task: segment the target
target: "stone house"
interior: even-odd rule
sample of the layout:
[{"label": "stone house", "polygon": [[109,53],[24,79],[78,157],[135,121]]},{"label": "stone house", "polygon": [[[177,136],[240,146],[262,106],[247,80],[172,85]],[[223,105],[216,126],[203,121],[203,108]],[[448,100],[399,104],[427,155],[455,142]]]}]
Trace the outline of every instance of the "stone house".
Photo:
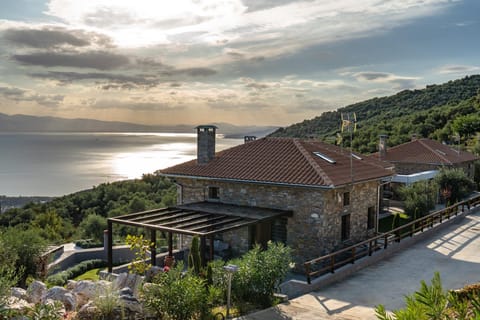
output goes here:
[{"label": "stone house", "polygon": [[197,159],[162,170],[161,173],[175,182],[177,186],[178,207],[184,209],[199,210],[203,207],[223,206],[224,210],[233,210],[244,217],[263,214],[262,210],[272,210],[289,213],[277,215],[250,226],[224,232],[216,235],[240,251],[246,250],[255,243],[265,244],[268,240],[281,241],[292,247],[295,262],[301,264],[306,261],[347,245],[366,239],[376,231],[378,218],[379,198],[382,180],[394,173],[377,160],[355,154],[351,154],[349,150],[318,141],[289,138],[262,138],[246,137],[245,143],[220,152],[215,153],[216,126],[198,126]]}]

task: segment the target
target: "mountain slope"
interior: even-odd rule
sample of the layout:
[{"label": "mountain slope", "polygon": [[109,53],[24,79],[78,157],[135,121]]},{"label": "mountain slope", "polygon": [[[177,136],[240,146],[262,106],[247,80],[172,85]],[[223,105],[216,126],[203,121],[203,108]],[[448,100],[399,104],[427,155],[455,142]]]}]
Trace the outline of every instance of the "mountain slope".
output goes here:
[{"label": "mountain slope", "polygon": [[[150,126],[124,122],[108,121],[102,121],[90,119],[69,119],[54,117],[42,117],[27,115],[8,115],[0,113],[0,132],[162,132],[193,133],[195,125]],[[278,127],[246,126],[238,126],[225,123],[215,124],[219,128],[219,132],[229,137],[233,137],[237,138],[246,135],[254,135],[263,136],[274,131]]]},{"label": "mountain slope", "polygon": [[[480,116],[479,99],[480,75],[474,75],[439,85],[430,85],[421,90],[405,90],[391,96],[371,99],[341,108],[336,111],[326,112],[319,116],[273,132],[270,136],[314,137],[331,142],[335,142],[336,136],[340,131],[341,119],[341,113],[355,113],[357,118],[357,127],[352,144],[355,149],[364,153],[375,152],[379,133],[390,135],[389,144],[394,145],[407,141],[413,133],[441,140],[450,140],[455,131],[452,127],[452,122],[458,117],[471,114]],[[345,136],[344,143],[349,144],[349,137]]]}]

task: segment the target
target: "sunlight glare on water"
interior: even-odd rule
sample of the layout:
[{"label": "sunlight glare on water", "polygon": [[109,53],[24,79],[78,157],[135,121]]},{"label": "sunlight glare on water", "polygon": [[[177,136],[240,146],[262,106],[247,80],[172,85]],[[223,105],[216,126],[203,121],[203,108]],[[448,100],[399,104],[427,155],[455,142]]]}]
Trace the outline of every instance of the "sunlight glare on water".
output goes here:
[{"label": "sunlight glare on water", "polygon": [[112,160],[112,167],[115,175],[128,179],[139,178],[145,173],[152,173],[158,170],[171,166],[173,164],[177,164],[196,158],[195,151],[196,153],[195,144],[190,143],[169,143],[167,144],[163,144],[155,145],[148,149],[141,151],[122,153],[115,155]]}]

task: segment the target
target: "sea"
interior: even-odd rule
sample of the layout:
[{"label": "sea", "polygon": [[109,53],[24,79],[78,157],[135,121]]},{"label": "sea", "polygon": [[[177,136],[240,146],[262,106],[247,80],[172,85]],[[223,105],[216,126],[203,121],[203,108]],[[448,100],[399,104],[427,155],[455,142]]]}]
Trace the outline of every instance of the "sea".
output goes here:
[{"label": "sea", "polygon": [[[30,132],[16,133],[0,133],[0,195],[11,197],[24,196],[60,196],[87,189],[102,183],[111,182],[128,179],[141,178],[143,174],[151,173],[164,168],[196,158],[196,134],[186,133],[159,133],[113,132],[65,133],[51,132],[34,133]],[[243,143],[243,139],[233,139],[225,138],[221,135],[217,135],[216,144],[216,152]]]}]

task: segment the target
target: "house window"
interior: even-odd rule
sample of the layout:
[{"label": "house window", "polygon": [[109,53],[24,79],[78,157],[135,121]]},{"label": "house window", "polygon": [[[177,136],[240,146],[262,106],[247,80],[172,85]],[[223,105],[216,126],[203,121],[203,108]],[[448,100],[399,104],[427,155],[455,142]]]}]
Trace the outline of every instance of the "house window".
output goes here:
[{"label": "house window", "polygon": [[209,187],[208,190],[208,197],[209,199],[218,200],[219,198],[219,188],[217,187]]},{"label": "house window", "polygon": [[350,205],[350,192],[345,192],[343,195],[343,205],[346,206]]},{"label": "house window", "polygon": [[367,228],[368,230],[376,228],[375,227],[375,208],[373,207],[369,207],[368,209],[368,213]]},{"label": "house window", "polygon": [[340,218],[342,218],[341,223],[341,240],[344,241],[348,240],[350,237],[350,214],[346,214],[348,215],[344,215]]}]

